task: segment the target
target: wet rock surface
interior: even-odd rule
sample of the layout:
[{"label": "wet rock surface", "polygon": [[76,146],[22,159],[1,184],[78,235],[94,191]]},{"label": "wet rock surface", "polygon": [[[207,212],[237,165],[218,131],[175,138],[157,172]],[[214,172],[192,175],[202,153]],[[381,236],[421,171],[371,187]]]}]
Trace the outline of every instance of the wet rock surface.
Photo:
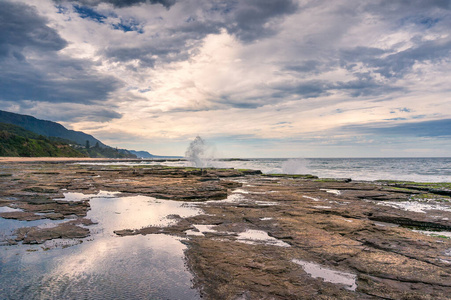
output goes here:
[{"label": "wet rock surface", "polygon": [[[312,176],[262,176],[257,172],[245,170],[219,169],[170,168],[159,166],[104,166],[52,163],[6,163],[1,166],[7,177],[0,178],[0,206],[18,210],[1,212],[0,217],[20,220],[51,219],[63,222],[52,228],[27,227],[17,230],[15,242],[38,243],[57,238],[79,238],[89,235],[89,220],[84,219],[90,207],[89,200],[67,201],[63,193],[73,192],[94,195],[100,191],[119,192],[123,195],[145,195],[163,199],[190,201],[203,210],[202,214],[185,218],[173,214],[171,224],[165,227],[117,228],[116,235],[167,234],[185,237],[187,265],[195,276],[194,283],[205,299],[451,299],[451,242],[439,230],[451,231],[451,207],[447,184],[434,185],[388,182],[354,182],[347,179],[319,179]],[[327,270],[355,275],[355,288],[311,275],[299,261],[316,264]],[[431,230],[438,231],[429,236],[411,229]]]},{"label": "wet rock surface", "polygon": [[25,244],[41,244],[48,240],[57,239],[63,238],[61,239],[83,238],[89,236],[89,229],[78,226],[72,222],[66,222],[50,228],[28,227],[24,227],[17,230],[17,236],[15,240],[17,242],[21,241]]}]

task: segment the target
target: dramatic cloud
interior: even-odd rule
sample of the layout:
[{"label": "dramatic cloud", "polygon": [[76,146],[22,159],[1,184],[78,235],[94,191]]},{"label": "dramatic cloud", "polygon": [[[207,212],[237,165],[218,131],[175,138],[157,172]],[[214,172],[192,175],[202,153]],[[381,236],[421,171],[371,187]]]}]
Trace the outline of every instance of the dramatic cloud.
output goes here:
[{"label": "dramatic cloud", "polygon": [[0,99],[4,101],[16,101],[27,100],[60,103],[66,102],[91,104],[98,100],[106,100],[111,92],[119,87],[120,81],[113,76],[103,75],[96,72],[94,63],[90,60],[73,58],[62,55],[59,52],[68,46],[68,42],[61,37],[55,29],[49,27],[47,19],[39,15],[35,7],[20,3],[5,1],[0,3],[0,17],[3,29],[0,34],[0,58],[2,66],[0,70]]},{"label": "dramatic cloud", "polygon": [[[72,2],[76,2],[84,5],[95,6],[100,4],[103,3],[111,4],[116,7],[124,7],[142,4],[148,3],[153,4],[160,4],[168,8],[174,4],[176,0],[66,0]],[[53,0],[58,3],[64,2],[64,0]]]},{"label": "dramatic cloud", "polygon": [[67,42],[58,35],[57,31],[47,26],[47,22],[45,18],[38,16],[35,8],[26,4],[3,1],[0,4],[0,24],[2,29],[0,32],[0,59],[4,60],[8,58],[15,59],[21,61],[26,60],[23,52],[26,47],[39,51],[57,51],[62,49],[67,46]]},{"label": "dramatic cloud", "polygon": [[0,89],[2,90],[1,99],[9,101],[31,100],[49,102],[54,102],[93,103],[97,100],[104,100],[108,98],[109,93],[116,89],[119,81],[112,77],[99,75],[91,69],[91,65],[85,61],[74,59],[64,59],[60,58],[55,60],[51,57],[46,57],[45,59],[31,60],[19,62],[3,62],[3,67],[0,73]]},{"label": "dramatic cloud", "polygon": [[235,35],[242,41],[248,42],[274,34],[277,29],[277,18],[295,13],[297,9],[297,4],[291,0],[247,0],[245,1],[231,1],[222,8],[218,8],[226,16],[224,25],[228,32]]},{"label": "dramatic cloud", "polygon": [[385,143],[409,150],[418,138],[431,154],[438,148],[449,148],[443,133],[450,132],[451,33],[451,1],[437,0],[361,1],[283,0],[8,0],[0,2],[0,108],[60,121],[76,130],[84,130],[118,146],[143,149],[154,147],[170,155],[183,154],[185,145],[198,134],[240,151],[246,156],[311,155],[331,155],[344,150],[357,156],[357,149],[365,149],[374,155],[383,153],[368,149],[382,148]]}]

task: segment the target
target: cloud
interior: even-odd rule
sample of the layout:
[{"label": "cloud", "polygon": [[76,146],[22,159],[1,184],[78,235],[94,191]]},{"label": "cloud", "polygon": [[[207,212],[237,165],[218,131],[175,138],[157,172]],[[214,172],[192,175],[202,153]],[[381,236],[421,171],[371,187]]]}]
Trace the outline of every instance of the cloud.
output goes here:
[{"label": "cloud", "polygon": [[49,120],[57,122],[62,122],[71,127],[71,124],[82,122],[103,123],[122,118],[123,114],[116,112],[117,107],[112,104],[107,107],[101,105],[70,103],[61,103],[57,104],[48,102],[32,101],[27,100],[11,102],[11,101],[0,101],[0,106],[2,110],[33,116],[40,119]]},{"label": "cloud", "polygon": [[[222,28],[226,28],[228,32],[235,35],[240,39],[247,42],[270,35],[276,32],[275,27],[276,23],[268,23],[278,21],[276,19],[293,13],[297,10],[298,6],[295,0],[243,0],[239,1],[235,0],[219,1],[193,1],[159,0],[68,0],[72,2],[87,6],[97,6],[102,3],[112,4],[115,7],[120,8],[143,4],[160,4],[169,9],[174,5],[185,6],[197,6],[207,8],[201,19],[204,26],[199,26],[199,19],[194,16],[186,16],[187,23],[197,23],[192,28],[204,27],[204,29],[213,26],[217,32]],[[60,3],[65,1],[59,0],[53,0]]]},{"label": "cloud", "polygon": [[[116,45],[112,44],[103,49],[99,49],[99,54],[103,55],[115,62],[125,62],[138,61],[140,67],[153,67],[158,63],[168,63],[186,60],[196,53],[196,49],[201,45],[204,38],[211,34],[220,34],[223,29],[243,42],[248,43],[271,36],[278,32],[278,25],[285,16],[295,13],[298,5],[292,0],[254,0],[232,1],[180,1],[172,3],[168,6],[169,10],[164,11],[156,10],[149,10],[149,15],[135,21],[134,25],[139,24],[138,32],[142,33],[147,30],[152,37],[135,40],[127,45],[120,43]],[[109,1],[73,1],[78,4],[91,6],[75,6],[81,17],[88,18],[103,23],[108,23],[108,14],[99,12],[94,5],[101,3],[113,3]],[[122,23],[113,24],[113,28],[127,31],[134,28]],[[137,3],[136,2],[117,1],[116,6],[121,7]],[[119,13],[110,11],[110,16]],[[158,29],[155,33],[155,25],[158,25]]]},{"label": "cloud", "polygon": [[[450,69],[451,39],[448,33],[451,25],[450,1],[388,0],[363,1],[285,0],[182,0],[175,1],[63,0],[8,0],[0,2],[0,15],[5,24],[0,34],[0,107],[11,107],[13,111],[44,115],[56,114],[57,118],[78,128],[110,136],[119,131],[124,133],[121,138],[140,136],[149,143],[156,138],[163,142],[171,138],[182,139],[204,132],[211,137],[245,136],[244,140],[261,139],[261,145],[268,142],[264,138],[293,141],[293,149],[305,142],[329,145],[332,139],[336,145],[367,143],[375,136],[381,140],[391,132],[400,132],[391,139],[401,138],[404,132],[413,140],[421,133],[433,139],[432,131],[443,132],[425,123],[414,126],[418,121],[448,119]],[[365,138],[353,140],[348,137],[359,134]]]},{"label": "cloud", "polygon": [[274,34],[277,32],[277,21],[284,16],[295,13],[298,7],[295,1],[289,0],[247,0],[245,1],[230,1],[222,10],[225,16],[226,16],[224,25],[228,32],[235,35],[241,40],[245,42],[251,42],[257,39],[264,38]]},{"label": "cloud", "polygon": [[108,17],[104,15],[99,13],[90,7],[77,5],[73,5],[74,8],[81,18],[85,18],[93,20],[100,23],[104,23],[106,18]]},{"label": "cloud", "polygon": [[67,46],[67,42],[59,36],[56,30],[46,26],[47,20],[37,14],[37,10],[33,7],[25,4],[6,1],[0,1],[0,17],[2,29],[0,32],[0,60],[9,59],[25,60],[23,52],[25,48],[30,48],[39,51],[57,51],[62,49]]},{"label": "cloud", "polygon": [[414,45],[404,50],[396,52],[396,49],[386,50],[375,48],[357,47],[350,49],[345,49],[340,52],[341,65],[352,72],[357,67],[359,63],[369,68],[372,72],[377,73],[387,78],[401,78],[411,71],[414,65],[423,62],[436,62],[449,57],[451,53],[451,39],[447,38],[433,40],[421,41],[413,40]]},{"label": "cloud", "polygon": [[365,10],[373,13],[377,13],[381,15],[393,17],[393,16],[398,17],[407,14],[411,15],[417,13],[423,13],[429,10],[440,9],[451,10],[451,1],[447,0],[431,0],[427,1],[417,0],[400,0],[396,1],[384,0],[380,0],[378,1],[374,1],[364,4]]},{"label": "cloud", "polygon": [[[118,8],[131,6],[149,3],[152,4],[160,4],[167,8],[169,8],[173,5],[174,5],[176,1],[174,0],[67,0],[65,1],[75,2],[79,3],[83,5],[94,6],[96,6],[102,3],[112,4],[114,7],[118,7]],[[64,2],[64,0],[53,0],[58,3]]]},{"label": "cloud", "polygon": [[293,94],[301,96],[301,98],[316,98],[322,96],[327,95],[329,91],[333,88],[333,84],[331,82],[323,80],[311,80],[289,85],[284,85],[275,87],[279,92],[274,93],[273,96],[284,99],[288,96]]},{"label": "cloud", "polygon": [[3,67],[0,73],[0,88],[2,92],[0,96],[2,100],[12,101],[27,100],[41,101],[59,103],[69,102],[90,104],[100,100],[106,100],[111,92],[115,90],[120,84],[116,78],[99,74],[92,70],[89,62],[77,59],[68,59],[46,57],[37,61],[13,61],[3,62]]},{"label": "cloud", "polygon": [[[400,124],[396,124],[391,123],[383,125],[379,123],[360,125],[353,125],[342,127],[343,131],[352,131],[365,134],[372,134],[386,136],[417,137],[443,137],[448,138],[451,134],[451,119],[443,119],[439,120],[434,120],[418,122],[404,122]],[[393,118],[392,121],[404,121],[406,118]]]},{"label": "cloud", "polygon": [[432,41],[426,41],[421,44],[388,56],[383,59],[379,59],[372,61],[369,65],[374,68],[376,72],[388,78],[393,77],[401,77],[411,70],[414,65],[419,62],[423,62],[427,61],[431,62],[435,62],[450,56],[451,52],[451,39],[439,39]]},{"label": "cloud", "polygon": [[322,71],[324,71],[324,63],[318,60],[306,60],[293,65],[293,64],[289,63],[283,68],[284,70],[289,71],[293,71],[299,73],[312,74],[318,74]]},{"label": "cloud", "polygon": [[94,63],[89,60],[73,58],[62,55],[58,52],[65,48],[68,44],[56,31],[47,25],[48,20],[40,16],[34,7],[24,4],[5,1],[0,3],[0,19],[5,20],[3,29],[0,34],[0,59],[3,59],[0,71],[0,99],[6,101],[15,101],[28,100],[61,103],[67,102],[87,104],[106,100],[112,91],[116,90],[121,85],[120,80],[112,76],[99,74],[95,69]]}]

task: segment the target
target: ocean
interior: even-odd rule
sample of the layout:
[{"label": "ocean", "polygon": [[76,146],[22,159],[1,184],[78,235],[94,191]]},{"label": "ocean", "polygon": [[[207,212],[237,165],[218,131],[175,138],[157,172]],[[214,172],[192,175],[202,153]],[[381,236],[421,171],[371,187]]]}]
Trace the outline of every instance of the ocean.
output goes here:
[{"label": "ocean", "polygon": [[[289,159],[275,158],[271,159],[267,158],[255,159],[232,160],[224,159],[204,159],[199,167],[235,168],[240,169],[256,169],[261,171],[266,174],[310,174],[315,175],[321,178],[350,178],[354,180],[372,181],[377,180],[394,180],[424,182],[451,182],[451,158],[295,158]],[[179,161],[149,162],[144,161],[140,164],[159,164],[171,166],[196,166],[191,161]]]}]

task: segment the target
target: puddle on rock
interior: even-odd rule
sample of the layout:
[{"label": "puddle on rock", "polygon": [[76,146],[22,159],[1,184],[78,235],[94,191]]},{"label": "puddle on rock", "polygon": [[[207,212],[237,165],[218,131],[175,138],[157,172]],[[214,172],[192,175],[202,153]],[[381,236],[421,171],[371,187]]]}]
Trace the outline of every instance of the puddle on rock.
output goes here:
[{"label": "puddle on rock", "polygon": [[97,194],[86,194],[75,192],[69,192],[63,193],[64,198],[56,198],[53,200],[59,201],[76,202],[85,201],[94,198],[114,198],[120,192],[113,192],[101,191]]},{"label": "puddle on rock", "polygon": [[268,233],[264,231],[248,229],[244,232],[239,233],[236,239],[240,242],[252,244],[256,244],[260,243],[277,246],[282,247],[292,247],[289,244],[268,235]]},{"label": "puddle on rock", "polygon": [[435,231],[417,230],[412,230],[412,231],[420,233],[426,235],[434,237],[444,238],[451,239],[451,232],[447,231]]},{"label": "puddle on rock", "polygon": [[328,193],[334,194],[338,196],[339,195],[341,195],[341,191],[334,189],[319,189]]},{"label": "puddle on rock", "polygon": [[[264,231],[258,230],[248,229],[245,231],[237,234],[233,232],[227,232],[217,231],[212,228],[216,225],[193,225],[197,230],[188,230],[184,232],[188,235],[204,236],[204,233],[213,232],[221,234],[225,236],[229,235],[230,236],[236,235],[236,241],[243,243],[250,244],[258,244],[271,245],[281,247],[292,247],[289,244],[268,235],[268,233]],[[215,240],[227,241],[226,239],[222,238],[212,238]]]},{"label": "puddle on rock", "polygon": [[198,224],[200,225],[192,225],[197,229],[195,230],[188,230],[184,232],[188,235],[204,236],[204,233],[211,232],[217,232],[217,231],[213,229],[211,229],[217,225],[202,225]]},{"label": "puddle on rock", "polygon": [[280,204],[276,202],[264,201],[254,201],[255,204],[262,206],[275,206]]},{"label": "puddle on rock", "polygon": [[5,219],[0,217],[0,244],[6,242],[11,239],[14,239],[16,230],[20,228],[27,227],[51,228],[56,226],[61,223],[69,221],[67,219],[63,220],[54,220],[44,219],[29,221],[21,221],[13,219]]},{"label": "puddle on rock", "polygon": [[41,248],[46,251],[51,249],[58,248],[64,248],[76,245],[83,243],[83,240],[81,239],[51,239],[53,240],[49,240],[45,241]]},{"label": "puddle on rock", "polygon": [[388,206],[395,208],[413,212],[426,213],[426,211],[436,210],[443,211],[451,212],[451,208],[447,206],[445,206],[438,204],[423,203],[414,201],[405,201],[399,202],[383,201],[381,202],[377,202],[377,205]]},{"label": "puddle on rock", "polygon": [[264,201],[257,201],[250,199],[246,198],[246,193],[242,193],[241,192],[237,193],[233,193],[223,200],[210,200],[205,202],[203,202],[208,204],[215,203],[230,203],[239,204],[244,203],[249,204],[253,204],[261,206],[271,206],[278,205],[280,204],[276,202]]},{"label": "puddle on rock", "polygon": [[274,193],[277,191],[265,191],[261,192],[255,191],[249,191],[242,189],[237,189],[232,192],[233,193],[249,194],[254,195],[262,195],[270,193]]},{"label": "puddle on rock", "polygon": [[168,226],[176,221],[167,217],[171,215],[178,215],[183,218],[194,216],[199,214],[203,211],[192,204],[180,201],[166,200],[160,200],[152,197],[142,196],[131,196],[129,197],[107,198],[93,198],[90,202],[91,209],[88,213],[87,217],[94,221],[102,224],[102,228],[113,234],[113,230],[132,229],[138,229],[150,226]]},{"label": "puddle on rock", "polygon": [[373,224],[377,226],[384,227],[399,227],[399,225],[398,224],[383,222],[377,221],[373,221]]},{"label": "puddle on rock", "polygon": [[347,205],[351,202],[343,201],[345,202],[333,201],[333,200],[328,202],[331,204],[343,205]]},{"label": "puddle on rock", "polygon": [[247,191],[243,189],[236,189],[232,191],[232,193],[245,194],[249,194],[249,191]]},{"label": "puddle on rock", "polygon": [[243,194],[239,193],[231,193],[233,194],[229,195],[228,196],[226,199],[222,200],[209,200],[204,203],[237,203],[249,201]]},{"label": "puddle on rock", "polygon": [[7,206],[3,206],[1,207],[0,208],[0,213],[9,212],[23,212],[23,210],[18,208],[12,208]]},{"label": "puddle on rock", "polygon": [[321,201],[317,198],[316,198],[308,196],[303,195],[302,197],[315,201],[318,201],[316,202]]},{"label": "puddle on rock", "polygon": [[333,270],[325,267],[318,264],[297,259],[293,259],[292,262],[297,263],[295,264],[301,265],[305,272],[309,274],[312,278],[322,278],[326,282],[337,284],[344,285],[347,290],[355,291],[357,287],[356,280],[357,276],[353,274],[340,271]]}]

